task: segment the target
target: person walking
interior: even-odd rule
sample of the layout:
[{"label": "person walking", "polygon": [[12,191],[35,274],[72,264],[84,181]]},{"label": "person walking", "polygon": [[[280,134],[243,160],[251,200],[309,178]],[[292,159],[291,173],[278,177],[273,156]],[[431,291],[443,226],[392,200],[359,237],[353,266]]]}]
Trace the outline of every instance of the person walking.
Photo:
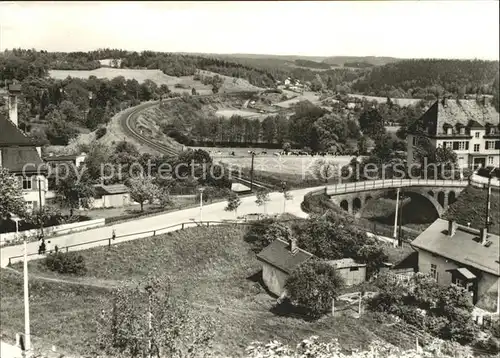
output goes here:
[{"label": "person walking", "polygon": [[46,247],[46,246],[44,238],[43,239],[42,237],[41,242],[39,249],[39,253],[43,255],[44,253],[45,255]]}]

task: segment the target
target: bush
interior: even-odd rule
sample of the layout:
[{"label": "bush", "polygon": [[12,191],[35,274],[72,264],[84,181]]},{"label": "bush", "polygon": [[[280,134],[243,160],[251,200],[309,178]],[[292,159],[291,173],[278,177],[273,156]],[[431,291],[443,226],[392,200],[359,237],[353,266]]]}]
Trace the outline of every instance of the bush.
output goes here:
[{"label": "bush", "polygon": [[84,275],[87,270],[85,264],[84,258],[82,255],[71,252],[65,253],[57,252],[59,253],[50,254],[44,259],[44,264],[49,270],[63,274]]},{"label": "bush", "polygon": [[107,133],[107,129],[106,127],[103,127],[99,128],[96,132],[96,139],[100,139],[101,138]]}]

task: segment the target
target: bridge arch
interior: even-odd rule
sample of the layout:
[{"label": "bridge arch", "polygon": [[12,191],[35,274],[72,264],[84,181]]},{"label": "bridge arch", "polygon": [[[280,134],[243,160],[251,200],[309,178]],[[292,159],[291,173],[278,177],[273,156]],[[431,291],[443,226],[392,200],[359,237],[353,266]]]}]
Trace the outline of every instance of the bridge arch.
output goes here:
[{"label": "bridge arch", "polygon": [[435,194],[434,193],[431,189],[429,192],[428,190],[428,195],[431,195],[429,196],[434,197]]},{"label": "bridge arch", "polygon": [[365,199],[365,205],[374,198],[370,195],[367,195]]},{"label": "bridge arch", "polygon": [[445,206],[445,196],[446,196],[444,192],[442,191],[440,191],[437,196],[437,200],[440,205],[444,208]]},{"label": "bridge arch", "polygon": [[340,203],[340,207],[345,211],[349,211],[349,204],[347,200],[342,200]]},{"label": "bridge arch", "polygon": [[454,204],[453,203],[457,200],[455,191],[450,191],[448,194],[448,205]]},{"label": "bridge arch", "polygon": [[353,213],[356,213],[361,210],[362,206],[362,202],[360,198],[359,197],[355,197],[357,198],[354,198],[352,206],[353,208]]}]

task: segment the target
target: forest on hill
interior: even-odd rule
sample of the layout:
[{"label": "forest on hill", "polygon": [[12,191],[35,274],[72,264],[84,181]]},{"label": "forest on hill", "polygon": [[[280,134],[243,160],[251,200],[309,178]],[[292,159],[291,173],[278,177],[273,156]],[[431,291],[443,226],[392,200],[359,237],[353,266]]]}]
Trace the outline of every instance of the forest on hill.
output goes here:
[{"label": "forest on hill", "polygon": [[499,70],[499,61],[438,59],[411,59],[388,64],[379,67],[375,67],[352,85],[354,91],[369,95],[394,97],[425,98],[429,99],[448,94],[452,94],[462,97],[466,94],[494,94],[493,82]]}]

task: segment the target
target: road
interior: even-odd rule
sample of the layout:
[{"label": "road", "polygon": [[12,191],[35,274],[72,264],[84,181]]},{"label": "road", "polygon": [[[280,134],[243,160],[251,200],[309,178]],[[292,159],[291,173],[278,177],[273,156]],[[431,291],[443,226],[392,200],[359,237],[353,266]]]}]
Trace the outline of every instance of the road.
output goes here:
[{"label": "road", "polygon": [[[114,228],[117,236],[139,233],[146,231],[156,230],[173,225],[200,219],[200,211],[198,207],[158,215],[116,224],[116,225],[97,228],[82,232],[74,233],[50,239],[52,249],[55,245],[59,247],[84,243],[95,240],[109,238]],[[225,212],[226,201],[212,204],[204,205],[202,213],[204,221],[218,221],[226,219],[235,219],[235,212]],[[286,201],[286,212],[304,218],[308,216],[300,209],[305,193],[325,187],[323,186],[290,191],[294,199]],[[241,198],[241,205],[238,209],[238,216],[251,213],[263,213],[265,208],[256,206],[255,196]],[[266,205],[267,214],[278,214],[283,212],[284,202],[282,193],[275,192],[270,194],[270,200]],[[23,255],[23,245],[1,248],[0,264],[1,268],[7,266],[9,257]],[[152,234],[139,234],[115,239],[116,244],[149,236]],[[80,246],[76,249],[87,249],[91,247],[108,245],[106,241]],[[28,254],[38,252],[38,242],[30,242],[28,246]],[[31,260],[39,258],[38,254],[27,257]],[[176,230],[173,228],[164,232]],[[22,258],[16,260],[22,261]]]}]

